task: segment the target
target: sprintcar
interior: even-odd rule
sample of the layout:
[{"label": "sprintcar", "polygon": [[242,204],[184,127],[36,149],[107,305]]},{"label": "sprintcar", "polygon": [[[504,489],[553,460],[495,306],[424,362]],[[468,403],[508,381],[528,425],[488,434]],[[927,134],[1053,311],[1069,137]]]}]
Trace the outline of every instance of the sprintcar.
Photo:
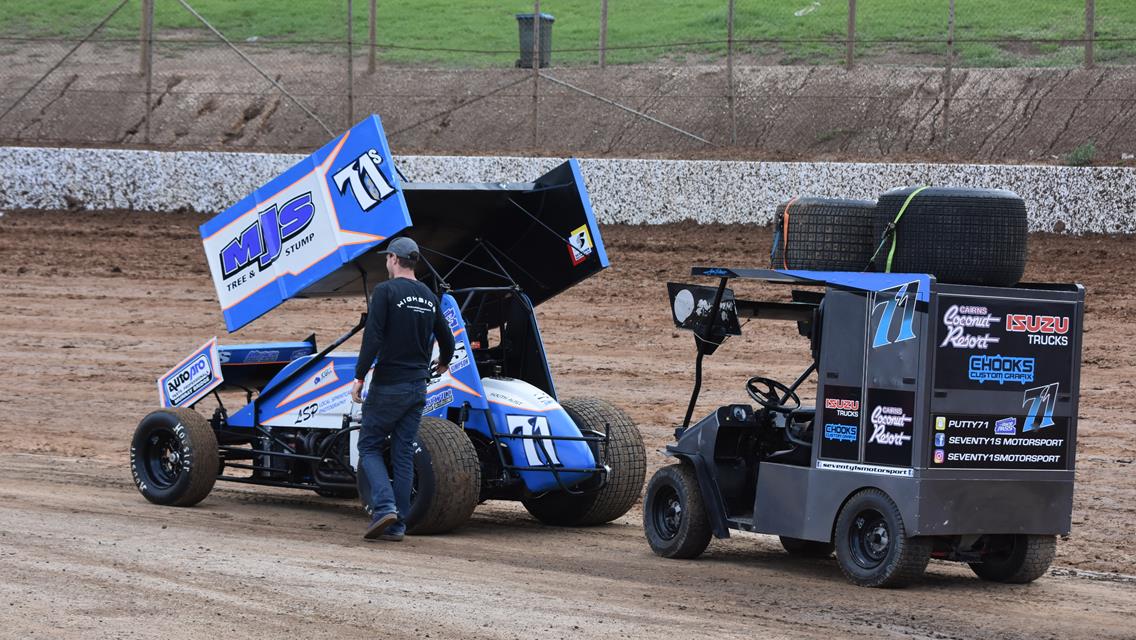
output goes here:
[{"label": "sprintcar", "polygon": [[[408,529],[411,533],[440,533],[462,525],[481,500],[519,500],[539,521],[562,525],[599,524],[620,517],[638,500],[645,476],[645,453],[637,427],[622,410],[598,398],[559,400],[536,319],[535,307],[609,265],[577,162],[571,159],[530,183],[463,184],[402,182],[393,164],[379,118],[373,115],[201,227],[201,236],[228,330],[233,332],[294,297],[365,296],[386,275],[380,250],[397,234],[413,237],[424,251],[417,276],[436,291],[457,347],[447,372],[430,379],[414,462],[415,480]],[[362,409],[349,398],[358,353],[341,347],[365,326],[365,313],[354,327],[323,348],[313,335],[303,340],[253,344],[222,344],[211,338],[157,381],[161,407],[140,420],[132,441],[130,465],[137,488],[150,502],[188,507],[206,498],[217,480],[309,490],[328,497],[355,497],[358,491],[357,442]]]}]

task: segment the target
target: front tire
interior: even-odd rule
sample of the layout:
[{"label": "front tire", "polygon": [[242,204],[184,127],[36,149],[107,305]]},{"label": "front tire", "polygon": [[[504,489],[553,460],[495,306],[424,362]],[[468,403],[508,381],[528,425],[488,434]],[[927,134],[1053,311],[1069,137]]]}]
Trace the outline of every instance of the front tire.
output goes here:
[{"label": "front tire", "polygon": [[1055,556],[1056,538],[1052,535],[1019,535],[996,535],[988,536],[982,562],[969,563],[970,567],[978,577],[988,581],[1019,584],[1031,582],[1045,574]]},{"label": "front tire", "polygon": [[914,581],[921,577],[929,561],[932,544],[930,538],[908,537],[899,509],[886,493],[876,489],[865,489],[852,496],[841,510],[837,520],[835,533],[836,553],[840,568],[850,582],[859,586],[876,587],[899,587]]},{"label": "front tire", "polygon": [[131,444],[130,460],[133,479],[140,493],[148,500],[156,504],[175,506],[191,506],[201,501],[211,492],[220,469],[219,453],[216,435],[205,418],[191,409],[177,408],[154,411],[143,418],[136,429]]},{"label": "front tire", "polygon": [[414,483],[410,511],[406,518],[407,532],[416,535],[446,533],[468,522],[477,504],[481,485],[481,471],[478,457],[471,441],[462,429],[452,422],[436,417],[423,416],[417,436],[418,449],[414,457]]},{"label": "front tire", "polygon": [[695,471],[688,462],[661,467],[649,482],[644,500],[643,519],[645,534],[652,551],[663,558],[688,559],[698,557],[708,546],[712,533]]},{"label": "front tire", "polygon": [[[606,464],[611,468],[607,475],[607,482],[601,489],[577,495],[560,492],[550,492],[536,498],[527,498],[521,501],[528,512],[546,525],[577,526],[603,524],[619,518],[632,508],[640,496],[645,478],[646,455],[641,436],[635,424],[624,412],[602,399],[566,399],[561,405],[581,430],[603,433],[606,426],[609,430]],[[582,488],[586,489],[589,483],[585,482]]]}]

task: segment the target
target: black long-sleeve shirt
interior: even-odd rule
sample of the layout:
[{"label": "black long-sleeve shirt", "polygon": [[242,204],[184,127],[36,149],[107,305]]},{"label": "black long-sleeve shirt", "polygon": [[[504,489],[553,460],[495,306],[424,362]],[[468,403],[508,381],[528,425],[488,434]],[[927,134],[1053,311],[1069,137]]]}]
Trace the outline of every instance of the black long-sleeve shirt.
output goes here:
[{"label": "black long-sleeve shirt", "polygon": [[439,346],[439,362],[449,363],[455,348],[454,337],[441,311],[438,299],[428,287],[420,282],[406,278],[393,278],[377,285],[371,297],[368,316],[355,374],[356,379],[363,380],[372,363],[376,365],[371,384],[390,384],[428,379],[433,338],[437,338]]}]

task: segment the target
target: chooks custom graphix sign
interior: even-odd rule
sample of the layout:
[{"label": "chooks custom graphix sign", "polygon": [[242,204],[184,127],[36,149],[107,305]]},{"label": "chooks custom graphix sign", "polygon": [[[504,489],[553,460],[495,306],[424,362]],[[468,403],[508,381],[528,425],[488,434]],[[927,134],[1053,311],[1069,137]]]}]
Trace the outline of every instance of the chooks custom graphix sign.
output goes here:
[{"label": "chooks custom graphix sign", "polygon": [[409,215],[379,117],[371,116],[199,228],[228,331],[233,332],[302,291],[410,225]]}]

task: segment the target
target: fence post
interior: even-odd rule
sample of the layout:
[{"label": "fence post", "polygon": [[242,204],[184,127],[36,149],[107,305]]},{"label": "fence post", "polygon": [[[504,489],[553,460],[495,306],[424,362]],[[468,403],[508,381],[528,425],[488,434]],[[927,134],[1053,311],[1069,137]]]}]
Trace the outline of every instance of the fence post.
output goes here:
[{"label": "fence post", "polygon": [[954,47],[955,13],[955,0],[949,0],[948,13],[947,55],[944,79],[943,133],[944,140],[949,144],[950,140],[950,128],[949,115],[953,89],[953,79],[952,75],[953,69]]},{"label": "fence post", "polygon": [[728,4],[727,27],[727,65],[728,87],[728,104],[731,134],[731,144],[736,146],[737,140],[736,106],[735,87],[733,69],[734,31],[735,4],[734,0],[729,0]]},{"label": "fence post", "polygon": [[353,92],[353,37],[352,32],[353,4],[352,0],[347,0],[346,4],[347,10],[347,93],[347,109],[348,115],[346,128],[350,128],[354,123]]},{"label": "fence post", "polygon": [[541,25],[540,14],[540,0],[535,0],[533,13],[532,56],[532,147],[535,153],[538,140],[538,94],[540,59],[540,29]]},{"label": "fence post", "polygon": [[1095,64],[1094,57],[1095,23],[1095,0],[1085,0],[1085,34],[1084,57],[1084,66],[1087,70],[1093,68]]},{"label": "fence post", "polygon": [[377,0],[370,0],[369,19],[369,51],[367,73],[372,74],[375,72],[376,62],[376,38]]},{"label": "fence post", "polygon": [[601,0],[600,26],[599,41],[599,64],[601,69],[606,68],[606,53],[607,35],[608,13],[608,0]]},{"label": "fence post", "polygon": [[854,65],[854,47],[856,31],[856,0],[849,0],[848,5],[848,20],[847,31],[846,54],[846,69],[851,70]]},{"label": "fence post", "polygon": [[141,32],[140,36],[141,42],[141,48],[140,71],[144,78],[145,83],[144,143],[149,143],[151,138],[152,79],[153,45],[153,0],[142,0]]}]

